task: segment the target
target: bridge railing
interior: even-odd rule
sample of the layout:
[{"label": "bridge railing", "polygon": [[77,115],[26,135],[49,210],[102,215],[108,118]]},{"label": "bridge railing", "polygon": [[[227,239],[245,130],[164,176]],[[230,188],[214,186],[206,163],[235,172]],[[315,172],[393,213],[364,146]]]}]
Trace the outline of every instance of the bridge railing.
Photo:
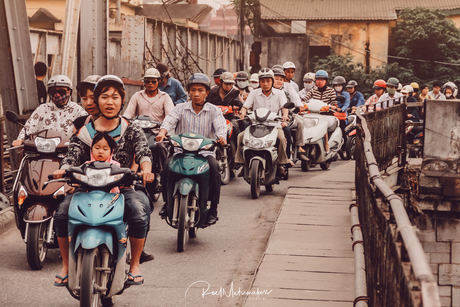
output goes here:
[{"label": "bridge railing", "polygon": [[[421,244],[409,219],[402,201],[385,182],[380,174],[378,156],[381,164],[387,166],[395,155],[401,142],[401,136],[397,136],[405,126],[402,114],[406,111],[403,104],[363,115],[358,114],[357,134],[355,155],[356,161],[356,190],[359,213],[362,224],[365,250],[368,295],[370,299],[369,306],[383,307],[390,306],[441,306],[436,282]],[[394,219],[396,225],[389,222]]]}]

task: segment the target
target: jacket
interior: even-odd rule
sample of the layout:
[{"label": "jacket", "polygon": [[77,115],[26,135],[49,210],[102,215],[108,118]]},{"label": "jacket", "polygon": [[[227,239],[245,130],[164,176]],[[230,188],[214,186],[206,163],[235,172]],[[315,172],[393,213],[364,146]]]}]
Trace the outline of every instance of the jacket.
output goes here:
[{"label": "jacket", "polygon": [[240,108],[244,105],[243,104],[240,100],[239,97],[239,92],[237,89],[233,88],[225,95],[223,101],[219,95],[219,91],[220,87],[213,87],[210,91],[209,95],[207,96],[206,101],[214,105],[219,106],[229,106],[229,105],[233,107],[236,106]]}]

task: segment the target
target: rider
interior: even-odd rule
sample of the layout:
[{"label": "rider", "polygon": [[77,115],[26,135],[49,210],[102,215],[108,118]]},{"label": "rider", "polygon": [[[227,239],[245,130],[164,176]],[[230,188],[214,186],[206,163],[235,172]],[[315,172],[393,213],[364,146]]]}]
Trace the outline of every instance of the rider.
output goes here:
[{"label": "rider", "polygon": [[401,93],[408,98],[406,98],[407,108],[407,118],[415,122],[419,122],[420,120],[418,111],[418,107],[409,107],[410,102],[411,103],[416,103],[417,99],[416,98],[412,96],[413,90],[412,86],[408,85],[406,85],[402,88]]},{"label": "rider", "polygon": [[[338,76],[334,78],[332,83],[337,96],[341,95],[345,97],[345,102],[341,103],[338,103],[337,107],[332,106],[332,109],[336,109],[339,112],[343,112],[347,114],[348,116],[348,109],[350,105],[350,95],[346,90],[345,92],[346,81],[344,77],[342,76]],[[346,121],[344,121],[345,125]]]},{"label": "rider", "polygon": [[[175,130],[175,134],[190,133],[196,133],[208,138],[216,140],[220,145],[226,145],[227,126],[221,111],[218,107],[206,102],[206,98],[209,94],[211,83],[210,78],[204,74],[200,73],[196,73],[191,76],[187,85],[187,89],[192,100],[176,107],[165,119],[157,136],[157,141],[163,141],[167,133]],[[210,180],[209,199],[211,202],[211,206],[206,224],[213,225],[218,221],[217,210],[220,198],[221,180],[218,164],[213,153],[206,153],[206,159],[208,160],[210,168]],[[167,200],[167,176],[168,168],[164,168],[166,173],[161,176],[163,189],[163,199]],[[160,216],[165,217],[167,213],[167,206],[166,201],[159,213]]]},{"label": "rider", "polygon": [[448,82],[443,85],[442,90],[443,93],[446,97],[446,99],[456,99],[458,93],[458,89],[456,85],[452,82]]},{"label": "rider", "polygon": [[364,105],[364,98],[362,94],[358,91],[357,90],[358,83],[354,80],[350,80],[346,86],[347,90],[350,95],[350,106],[352,109],[352,113],[355,113],[357,107]]},{"label": "rider", "polygon": [[442,84],[442,83],[438,81],[434,81],[433,85],[433,89],[431,92],[427,93],[435,98],[434,99],[442,100],[446,100],[446,99],[445,95],[441,92],[440,92]]},{"label": "rider", "polygon": [[236,86],[238,89],[240,93],[239,97],[240,101],[244,102],[246,100],[249,93],[252,89],[250,86],[247,73],[243,71],[241,71],[237,73],[235,77],[236,81]]},{"label": "rider", "polygon": [[74,127],[74,133],[79,130],[86,124],[90,121],[98,117],[100,113],[94,102],[94,87],[97,82],[101,77],[100,75],[90,75],[78,84],[76,88],[81,99],[83,106],[85,110],[89,115],[81,116],[75,119],[73,123]]},{"label": "rider", "polygon": [[289,61],[283,64],[283,66],[282,66],[285,73],[285,82],[290,83],[291,83],[297,94],[298,92],[299,94],[299,86],[292,80],[294,76],[296,68],[294,63]]},{"label": "rider", "polygon": [[255,73],[251,75],[250,80],[250,84],[253,89],[255,89],[259,87],[259,82],[258,75],[259,74]]},{"label": "rider", "polygon": [[23,143],[25,136],[25,132],[29,135],[34,134],[47,129],[58,131],[62,131],[67,135],[71,135],[74,129],[73,122],[76,118],[87,114],[85,110],[76,103],[70,100],[72,92],[72,82],[67,76],[61,75],[56,75],[49,79],[47,86],[50,102],[39,105],[29,118],[18,136],[17,140],[13,140],[12,147],[19,146]]},{"label": "rider", "polygon": [[365,112],[368,107],[368,112],[373,112],[374,110],[374,105],[379,101],[380,97],[382,97],[385,92],[386,87],[386,83],[383,79],[379,79],[374,82],[373,88],[375,94],[368,98],[368,99],[365,103],[365,107],[363,107],[363,112],[364,110]]},{"label": "rider", "polygon": [[215,86],[220,86],[221,84],[220,77],[222,73],[226,72],[226,70],[222,68],[217,68],[219,69],[216,69],[212,76],[212,77],[214,80]]},{"label": "rider", "polygon": [[390,77],[387,81],[386,83],[387,93],[383,94],[379,99],[378,102],[382,104],[382,108],[384,108],[391,107],[394,103],[398,101],[398,98],[402,97],[403,95],[395,90],[397,89],[399,82],[399,80],[394,77]]},{"label": "rider", "polygon": [[318,70],[315,74],[315,85],[306,95],[302,100],[306,102],[311,99],[315,99],[320,100],[329,105],[336,103],[336,92],[331,88],[327,86],[327,83],[329,78],[327,72],[323,70]]},{"label": "rider", "polygon": [[176,79],[172,77],[170,73],[169,66],[163,63],[158,63],[156,67],[159,72],[161,76],[158,89],[168,94],[171,98],[174,104],[176,105],[187,101],[187,95],[181,83]]},{"label": "rider", "polygon": [[[281,108],[283,114],[282,118],[283,122],[278,130],[278,138],[279,142],[278,151],[279,162],[278,169],[278,173],[283,176],[286,174],[282,166],[284,164],[289,164],[288,158],[286,154],[287,148],[287,141],[281,127],[286,127],[289,119],[288,114],[288,110],[283,108],[287,102],[286,95],[280,90],[273,88],[274,80],[274,74],[272,70],[268,68],[262,68],[259,72],[258,76],[259,78],[260,87],[250,93],[240,113],[240,118],[244,119],[248,109],[255,110],[259,108],[267,108],[272,112],[277,113]],[[235,163],[244,164],[243,150],[243,146],[244,131],[238,135],[238,147],[235,159]]]},{"label": "rider", "polygon": [[306,95],[314,86],[315,78],[315,74],[311,72],[307,73],[306,73],[303,78],[304,84],[304,88],[299,92],[299,96],[302,100]]},{"label": "rider", "polygon": [[234,77],[231,72],[225,72],[220,75],[219,80],[220,85],[212,88],[209,92],[209,94],[206,98],[206,102],[210,103],[217,106],[232,106],[233,109],[238,110],[242,107],[243,103],[241,101],[239,97],[240,93],[239,90],[234,87],[235,83]]}]

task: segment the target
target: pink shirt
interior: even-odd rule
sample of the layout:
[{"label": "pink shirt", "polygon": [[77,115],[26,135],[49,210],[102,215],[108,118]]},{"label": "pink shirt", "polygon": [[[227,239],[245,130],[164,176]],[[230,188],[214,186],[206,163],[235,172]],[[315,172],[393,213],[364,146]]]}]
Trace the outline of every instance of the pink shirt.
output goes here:
[{"label": "pink shirt", "polygon": [[158,94],[154,97],[148,97],[144,90],[140,90],[142,91],[137,92],[132,96],[126,109],[123,115],[124,116],[131,119],[139,115],[148,115],[154,120],[162,123],[167,114],[174,108],[174,104],[172,100],[168,94],[159,90],[158,89]]}]

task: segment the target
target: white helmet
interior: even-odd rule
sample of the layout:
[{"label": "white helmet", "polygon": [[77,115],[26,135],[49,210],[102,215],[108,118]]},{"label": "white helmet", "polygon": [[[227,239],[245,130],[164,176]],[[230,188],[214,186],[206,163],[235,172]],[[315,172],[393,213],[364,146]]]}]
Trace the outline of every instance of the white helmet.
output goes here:
[{"label": "white helmet", "polygon": [[263,78],[272,78],[270,79],[274,80],[274,72],[269,68],[263,68],[259,71],[258,76],[259,80]]},{"label": "white helmet", "polygon": [[160,79],[161,77],[160,72],[155,68],[149,68],[145,73],[143,79],[148,78],[155,78]]},{"label": "white helmet", "polygon": [[259,82],[258,74],[255,73],[251,75],[250,78],[250,82]]},{"label": "white helmet", "polygon": [[403,88],[402,86],[401,93],[409,93],[409,94],[413,92],[414,90],[412,86],[410,85],[405,85]]},{"label": "white helmet", "polygon": [[451,94],[455,97],[456,97],[458,93],[458,89],[456,85],[454,85],[456,84],[452,82],[448,82],[444,84],[442,88],[442,93],[445,94],[446,90],[446,88],[450,88],[451,89],[453,93]]},{"label": "white helmet", "polygon": [[309,72],[310,73],[306,73],[303,78],[303,81],[315,81],[315,73]]},{"label": "white helmet", "polygon": [[289,62],[285,62],[283,65],[283,69],[285,70],[291,68],[296,69],[295,64],[292,62],[288,61]]},{"label": "white helmet", "polygon": [[401,83],[399,83],[398,86],[397,90],[398,92],[402,91],[402,87],[403,88]]},{"label": "white helmet", "polygon": [[73,89],[71,79],[64,75],[56,75],[52,77],[48,80],[47,87],[48,90],[53,87],[66,87],[70,89],[71,90]]}]

